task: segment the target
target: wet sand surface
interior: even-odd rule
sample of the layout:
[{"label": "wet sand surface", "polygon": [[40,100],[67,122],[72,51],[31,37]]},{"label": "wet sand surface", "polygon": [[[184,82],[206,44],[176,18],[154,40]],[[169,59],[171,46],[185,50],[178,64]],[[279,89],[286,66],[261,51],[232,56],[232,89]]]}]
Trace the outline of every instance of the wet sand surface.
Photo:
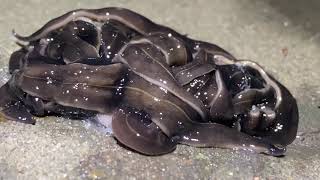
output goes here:
[{"label": "wet sand surface", "polygon": [[214,0],[176,1],[164,0],[160,1],[122,0],[85,0],[81,1],[73,0],[63,1],[49,0],[45,1],[35,0],[1,0],[0,13],[0,80],[1,84],[8,80],[7,67],[9,55],[18,48],[10,34],[13,28],[21,34],[28,35],[36,30],[49,20],[71,10],[79,8],[98,8],[112,6],[117,6],[131,9],[157,22],[171,27],[182,33],[194,38],[218,44],[230,52],[236,57],[243,59],[250,59],[258,62],[288,88],[297,99],[300,113],[300,120],[298,137],[288,148],[287,155],[281,159],[267,156],[214,148],[202,149],[180,145],[173,153],[162,156],[152,157],[144,156],[127,150],[118,145],[113,138],[94,128],[88,128],[86,123],[79,121],[74,121],[52,117],[37,119],[37,124],[33,126],[12,122],[0,122],[0,179],[137,179],[289,179],[316,179],[320,177],[320,54],[320,20],[318,22],[320,2],[313,0],[307,2],[295,0],[289,1],[263,0],[259,1],[247,0],[230,0],[224,1]]}]

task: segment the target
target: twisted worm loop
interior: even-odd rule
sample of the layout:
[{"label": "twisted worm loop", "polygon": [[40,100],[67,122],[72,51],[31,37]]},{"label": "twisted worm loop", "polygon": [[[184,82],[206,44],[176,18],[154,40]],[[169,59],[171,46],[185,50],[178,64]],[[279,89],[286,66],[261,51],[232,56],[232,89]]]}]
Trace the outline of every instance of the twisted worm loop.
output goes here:
[{"label": "twisted worm loop", "polygon": [[109,7],[111,8],[93,9],[79,9],[66,13],[63,15],[52,20],[47,23],[36,32],[29,36],[22,36],[18,34],[13,30],[13,34],[18,40],[25,41],[35,41],[44,37],[50,32],[58,29],[62,27],[68,23],[80,17],[84,17],[93,20],[102,22],[110,20],[116,20],[122,23],[140,33],[146,35],[149,33],[163,29],[162,27],[154,23],[148,19],[130,10],[121,8]]},{"label": "twisted worm loop", "polygon": [[201,48],[206,50],[207,52],[216,54],[223,55],[230,59],[235,60],[235,58],[229,53],[220,47],[219,46],[204,42],[191,39],[178,33],[172,29],[155,23],[143,16],[128,9],[123,8],[111,7],[106,8],[96,9],[79,9],[71,11],[60,16],[48,22],[37,31],[29,36],[22,36],[17,33],[13,29],[12,32],[13,36],[20,42],[29,42],[38,40],[45,37],[49,33],[62,27],[68,23],[74,20],[81,18],[88,18],[88,19],[100,22],[105,22],[111,20],[115,20],[120,22],[141,34],[145,36],[150,35],[156,32],[167,32],[182,39],[187,43],[191,43],[195,45],[199,45]]},{"label": "twisted worm loop", "polygon": [[261,76],[266,82],[266,83],[272,85],[270,86],[274,89],[276,96],[276,100],[275,109],[277,109],[282,101],[282,95],[281,90],[275,81],[271,79],[264,69],[261,66],[254,62],[249,60],[240,60],[236,62],[236,64],[249,67],[254,69],[258,71]]}]

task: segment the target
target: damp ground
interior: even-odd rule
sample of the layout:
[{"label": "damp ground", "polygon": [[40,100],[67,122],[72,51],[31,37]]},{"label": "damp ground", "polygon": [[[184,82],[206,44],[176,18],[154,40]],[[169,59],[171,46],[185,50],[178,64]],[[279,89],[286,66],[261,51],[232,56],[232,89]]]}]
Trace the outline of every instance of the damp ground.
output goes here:
[{"label": "damp ground", "polygon": [[294,0],[263,0],[259,1],[247,0],[231,0],[225,1],[213,0],[179,1],[104,0],[62,1],[50,0],[44,1],[36,0],[22,1],[2,0],[0,8],[0,83],[4,83],[8,78],[6,69],[9,55],[18,48],[10,35],[13,28],[18,32],[25,35],[32,33],[47,21],[70,10],[78,8],[98,8],[110,6],[118,6],[131,9],[142,14],[158,23],[172,27],[182,33],[194,38],[215,43],[229,51],[235,56],[242,59],[251,59],[259,63],[286,86],[297,99],[300,113],[300,121],[297,139],[289,146],[285,157],[279,158],[221,149],[200,149],[180,145],[172,154],[156,157],[148,157],[129,151],[118,145],[113,138],[97,128],[91,128],[84,122],[51,117],[47,118],[39,118],[36,125],[26,125],[13,122],[0,122],[0,179],[256,179],[318,179],[320,175],[320,68],[320,21],[318,21],[320,4],[317,0],[304,1]]}]

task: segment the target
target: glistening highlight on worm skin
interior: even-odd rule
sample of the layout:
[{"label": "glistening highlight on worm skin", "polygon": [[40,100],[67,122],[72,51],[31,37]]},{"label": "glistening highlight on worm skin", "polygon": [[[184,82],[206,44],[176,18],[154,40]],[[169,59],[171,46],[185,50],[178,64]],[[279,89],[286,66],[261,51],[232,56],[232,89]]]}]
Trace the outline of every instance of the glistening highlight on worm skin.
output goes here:
[{"label": "glistening highlight on worm skin", "polygon": [[100,9],[80,9],[69,12],[50,21],[30,36],[22,36],[12,31],[18,43],[25,43],[24,47],[14,52],[10,57],[9,70],[12,75],[9,81],[0,88],[0,114],[7,119],[29,124],[36,124],[35,117],[52,116],[57,115],[74,119],[90,118],[100,114],[112,116],[112,127],[114,137],[125,146],[145,155],[161,155],[173,151],[178,143],[198,147],[216,147],[237,149],[276,156],[283,156],[287,147],[296,137],[299,118],[296,100],[284,86],[270,75],[257,63],[247,60],[239,60],[217,45],[192,39],[180,34],[169,27],[157,24],[139,14],[127,9],[111,7]]}]

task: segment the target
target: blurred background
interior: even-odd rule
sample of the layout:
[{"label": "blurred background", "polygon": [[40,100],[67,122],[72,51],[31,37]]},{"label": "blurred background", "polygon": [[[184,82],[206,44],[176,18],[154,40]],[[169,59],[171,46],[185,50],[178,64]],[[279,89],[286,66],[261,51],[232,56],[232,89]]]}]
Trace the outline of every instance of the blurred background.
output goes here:
[{"label": "blurred background", "polygon": [[119,146],[113,138],[94,128],[90,128],[83,121],[72,121],[54,117],[38,119],[38,123],[34,126],[26,125],[13,122],[0,122],[0,179],[144,179],[302,179],[318,179],[320,175],[320,25],[320,1],[316,0],[303,1],[295,0],[227,0],[223,1],[215,0],[174,1],[166,0],[157,1],[141,0],[70,0],[66,1],[50,0],[45,1],[37,0],[1,0],[0,15],[0,84],[8,80],[7,69],[8,59],[11,53],[18,49],[11,36],[11,30],[15,29],[19,34],[28,35],[35,31],[48,21],[68,11],[79,8],[99,8],[113,6],[128,8],[141,14],[158,23],[171,27],[181,33],[194,38],[217,44],[231,53],[237,58],[254,60],[260,64],[288,88],[297,99],[300,113],[300,120],[298,136],[294,143],[288,147],[287,156],[279,158],[220,149],[200,149],[180,145],[174,153],[158,157],[147,157],[126,150]]}]

